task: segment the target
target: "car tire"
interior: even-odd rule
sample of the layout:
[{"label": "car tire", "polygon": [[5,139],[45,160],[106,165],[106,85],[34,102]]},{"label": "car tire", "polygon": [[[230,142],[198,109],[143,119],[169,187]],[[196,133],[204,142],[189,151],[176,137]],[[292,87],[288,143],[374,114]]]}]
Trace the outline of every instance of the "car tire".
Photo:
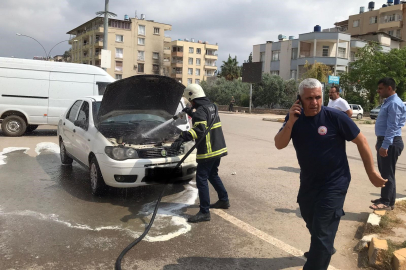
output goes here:
[{"label": "car tire", "polygon": [[362,119],[362,114],[358,114],[356,118],[359,120]]},{"label": "car tire", "polygon": [[29,133],[35,131],[38,127],[38,125],[28,125],[28,127],[26,129],[26,133]]},{"label": "car tire", "polygon": [[374,117],[369,117],[373,120],[376,118]]},{"label": "car tire", "polygon": [[97,161],[96,157],[92,157],[90,161],[90,167],[89,171],[90,173],[90,177],[91,191],[93,195],[102,195],[106,192],[107,187],[105,183]]},{"label": "car tire", "polygon": [[60,153],[61,163],[64,165],[71,165],[73,163],[73,159],[68,156],[63,141],[61,141],[60,144]]},{"label": "car tire", "polygon": [[10,115],[5,118],[2,123],[1,126],[3,132],[6,136],[15,137],[19,137],[23,135],[26,131],[27,127],[27,123],[26,122],[21,116],[15,115]]}]

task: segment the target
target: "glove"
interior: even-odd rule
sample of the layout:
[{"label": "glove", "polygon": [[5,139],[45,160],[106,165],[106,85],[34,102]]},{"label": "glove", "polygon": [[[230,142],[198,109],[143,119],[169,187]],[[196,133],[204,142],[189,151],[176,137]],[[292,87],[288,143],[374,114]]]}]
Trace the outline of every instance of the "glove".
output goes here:
[{"label": "glove", "polygon": [[173,142],[170,148],[175,150],[178,151],[180,150],[182,143],[183,145],[184,139],[181,137],[180,137],[176,140],[174,141],[176,142]]},{"label": "glove", "polygon": [[188,107],[186,107],[181,111],[184,112],[190,116],[191,118],[193,113],[193,112],[192,108]]}]

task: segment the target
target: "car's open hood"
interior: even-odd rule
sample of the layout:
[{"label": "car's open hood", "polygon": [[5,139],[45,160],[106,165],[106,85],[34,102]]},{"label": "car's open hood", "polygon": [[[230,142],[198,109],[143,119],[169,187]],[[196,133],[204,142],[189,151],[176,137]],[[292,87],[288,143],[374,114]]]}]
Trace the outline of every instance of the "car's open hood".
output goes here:
[{"label": "car's open hood", "polygon": [[174,115],[178,106],[184,91],[185,86],[173,79],[168,77],[155,75],[139,75],[116,81],[108,85],[104,94],[98,113],[97,122],[99,123],[111,117],[125,114],[146,113],[161,116],[168,119]]}]

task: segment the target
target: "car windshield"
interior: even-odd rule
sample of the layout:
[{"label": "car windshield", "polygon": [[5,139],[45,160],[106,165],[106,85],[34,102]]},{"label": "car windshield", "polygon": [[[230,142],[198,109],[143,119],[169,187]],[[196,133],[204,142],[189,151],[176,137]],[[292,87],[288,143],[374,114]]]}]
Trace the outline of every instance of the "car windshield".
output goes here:
[{"label": "car windshield", "polygon": [[380,105],[375,108],[373,109],[380,109],[382,105]]}]

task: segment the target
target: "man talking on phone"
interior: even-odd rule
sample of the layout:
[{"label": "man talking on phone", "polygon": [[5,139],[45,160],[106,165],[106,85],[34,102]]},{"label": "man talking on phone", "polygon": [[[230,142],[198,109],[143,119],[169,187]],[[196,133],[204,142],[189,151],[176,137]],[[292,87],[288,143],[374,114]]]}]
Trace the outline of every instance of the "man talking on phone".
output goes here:
[{"label": "man talking on phone", "polygon": [[275,137],[275,145],[277,149],[284,149],[292,139],[296,152],[301,171],[300,176],[300,187],[297,199],[302,216],[311,235],[310,251],[304,255],[308,258],[302,270],[327,270],[334,250],[334,241],[341,217],[344,215],[343,206],[351,178],[346,152],[346,141],[351,141],[356,144],[369,179],[375,187],[383,187],[386,181],[375,170],[371,151],[366,139],[357,126],[347,115],[335,109],[322,106],[322,86],[318,80],[310,78],[301,82],[299,86],[299,99],[292,106],[279,133]]}]

